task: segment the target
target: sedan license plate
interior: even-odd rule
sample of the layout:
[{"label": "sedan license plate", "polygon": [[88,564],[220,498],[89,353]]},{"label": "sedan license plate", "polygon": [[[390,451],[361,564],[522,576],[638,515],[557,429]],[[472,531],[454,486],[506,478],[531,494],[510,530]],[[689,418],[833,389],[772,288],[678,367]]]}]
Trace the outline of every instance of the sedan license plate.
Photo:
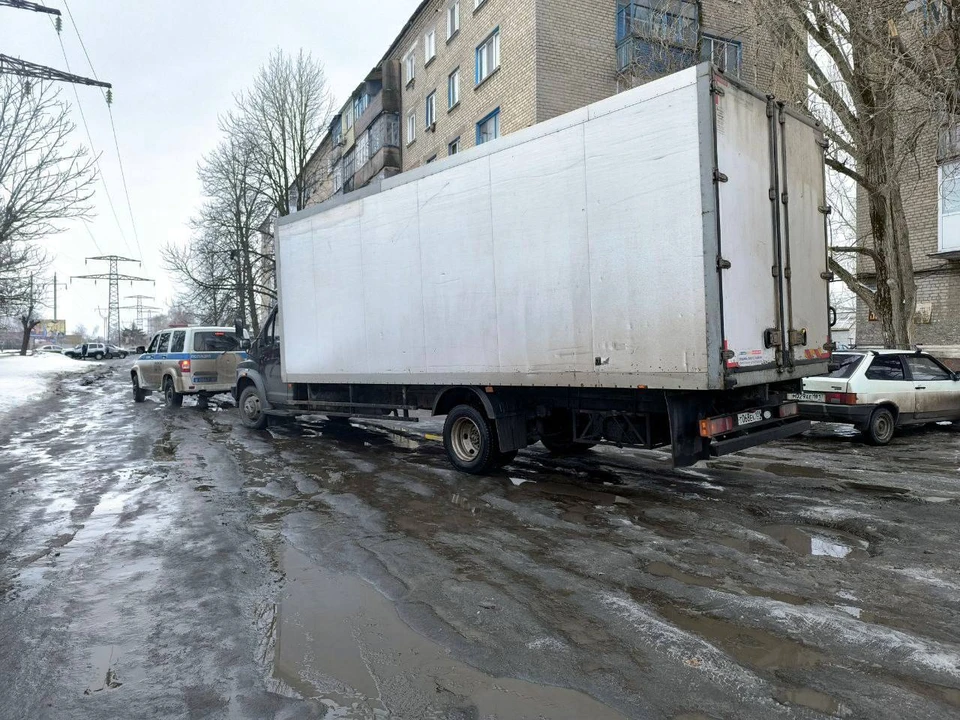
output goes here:
[{"label": "sedan license plate", "polygon": [[787,396],[789,400],[804,402],[808,402],[825,403],[825,393],[807,392],[801,392],[799,393],[791,393]]},{"label": "sedan license plate", "polygon": [[740,426],[756,423],[763,420],[763,413],[761,409],[753,412],[739,413],[737,416],[737,424]]}]

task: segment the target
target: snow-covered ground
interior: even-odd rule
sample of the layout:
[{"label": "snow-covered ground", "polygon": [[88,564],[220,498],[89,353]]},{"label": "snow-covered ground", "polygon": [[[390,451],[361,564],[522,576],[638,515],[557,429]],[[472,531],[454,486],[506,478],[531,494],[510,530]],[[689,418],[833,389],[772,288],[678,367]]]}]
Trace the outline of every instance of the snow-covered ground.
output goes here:
[{"label": "snow-covered ground", "polygon": [[46,353],[31,356],[0,354],[0,413],[5,413],[17,407],[40,399],[47,390],[51,381],[57,374],[65,372],[82,372],[90,368],[88,364],[68,358],[56,353]]}]

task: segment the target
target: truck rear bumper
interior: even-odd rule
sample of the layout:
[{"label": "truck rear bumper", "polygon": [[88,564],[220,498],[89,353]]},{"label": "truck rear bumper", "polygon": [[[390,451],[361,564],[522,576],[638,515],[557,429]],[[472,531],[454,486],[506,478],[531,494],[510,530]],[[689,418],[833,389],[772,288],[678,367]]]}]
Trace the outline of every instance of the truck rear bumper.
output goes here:
[{"label": "truck rear bumper", "polygon": [[785,424],[763,429],[759,429],[742,436],[723,440],[712,440],[710,446],[710,454],[715,457],[719,457],[744,450],[764,443],[787,438],[800,434],[810,429],[813,424],[808,420],[796,420]]}]

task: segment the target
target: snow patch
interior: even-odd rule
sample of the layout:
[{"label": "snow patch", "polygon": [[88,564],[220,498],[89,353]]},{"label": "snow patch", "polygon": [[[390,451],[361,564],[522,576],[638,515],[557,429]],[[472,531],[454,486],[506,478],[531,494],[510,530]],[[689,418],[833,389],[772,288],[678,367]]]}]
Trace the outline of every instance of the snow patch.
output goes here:
[{"label": "snow patch", "polygon": [[30,356],[0,356],[0,413],[4,413],[39,400],[46,394],[50,381],[60,373],[71,372],[80,373],[89,369],[89,364],[74,360],[55,353],[47,353]]}]

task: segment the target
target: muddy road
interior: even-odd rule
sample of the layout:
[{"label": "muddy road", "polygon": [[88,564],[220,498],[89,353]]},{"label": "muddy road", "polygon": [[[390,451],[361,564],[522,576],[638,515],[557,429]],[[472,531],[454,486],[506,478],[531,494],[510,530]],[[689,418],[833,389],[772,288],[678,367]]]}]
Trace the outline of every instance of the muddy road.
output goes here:
[{"label": "muddy road", "polygon": [[887,448],[870,448],[841,430],[821,425],[814,434],[680,472],[670,469],[665,455],[604,448],[578,460],[556,459],[533,447],[499,475],[479,480],[452,472],[433,434],[436,423],[401,428],[316,422],[251,434],[229,408],[165,410],[155,398],[135,406],[123,380],[128,362],[117,361],[56,382],[47,401],[0,417],[0,717],[7,718],[659,718],[960,718],[960,432],[948,426],[904,435]]}]

